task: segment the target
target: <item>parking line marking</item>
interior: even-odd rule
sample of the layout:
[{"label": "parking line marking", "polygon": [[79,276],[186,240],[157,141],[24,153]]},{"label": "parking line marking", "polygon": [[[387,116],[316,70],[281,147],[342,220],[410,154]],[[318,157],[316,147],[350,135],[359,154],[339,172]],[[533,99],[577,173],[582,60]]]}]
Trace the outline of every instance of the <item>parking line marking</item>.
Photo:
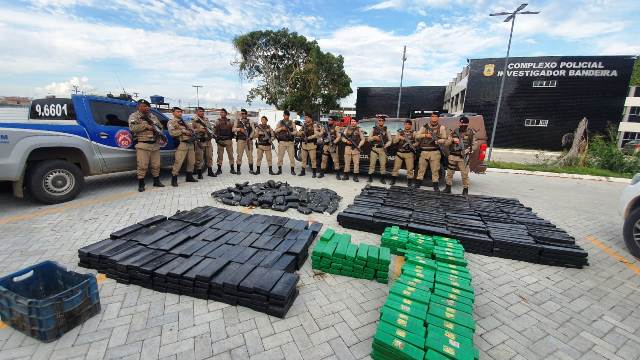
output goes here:
[{"label": "parking line marking", "polygon": [[0,329],[3,329],[7,327],[7,324],[1,321],[0,322]]},{"label": "parking line marking", "polygon": [[597,247],[617,261],[622,263],[637,274],[640,275],[640,268],[635,264],[614,250],[608,247],[601,242],[593,235],[588,235],[586,238],[590,241]]},{"label": "parking line marking", "polygon": [[92,199],[69,203],[70,204],[54,207],[48,207],[44,209],[23,214],[22,214],[0,218],[0,225],[8,224],[23,221],[30,220],[44,216],[63,212],[67,210],[81,208],[86,206],[110,202],[133,196],[139,193],[138,192],[131,191],[122,193],[99,197]]}]

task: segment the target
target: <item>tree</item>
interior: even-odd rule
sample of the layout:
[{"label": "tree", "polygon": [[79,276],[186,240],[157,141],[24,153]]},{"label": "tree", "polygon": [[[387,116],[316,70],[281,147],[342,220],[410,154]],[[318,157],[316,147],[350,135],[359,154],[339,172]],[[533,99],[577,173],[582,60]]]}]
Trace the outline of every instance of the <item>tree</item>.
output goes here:
[{"label": "tree", "polygon": [[352,93],[351,80],[344,70],[344,60],[342,56],[336,56],[328,52],[322,52],[316,41],[309,41],[303,36],[284,28],[277,31],[254,31],[234,38],[233,43],[240,56],[236,62],[241,76],[248,80],[257,82],[257,86],[250,90],[246,98],[249,103],[258,97],[267,103],[281,109],[288,109],[308,113],[320,110],[324,112],[339,106],[338,101]]},{"label": "tree", "polygon": [[640,86],[640,58],[637,58],[635,62],[631,78],[630,85],[631,86]]}]

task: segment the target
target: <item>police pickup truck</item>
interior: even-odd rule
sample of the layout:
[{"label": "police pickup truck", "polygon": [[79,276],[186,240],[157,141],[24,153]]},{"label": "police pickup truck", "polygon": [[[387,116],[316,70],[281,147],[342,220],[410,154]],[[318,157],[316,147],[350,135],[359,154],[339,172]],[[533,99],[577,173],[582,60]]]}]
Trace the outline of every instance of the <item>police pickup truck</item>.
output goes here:
[{"label": "police pickup truck", "polygon": [[[128,128],[128,116],[136,110],[136,102],[126,99],[88,95],[74,95],[70,98],[50,98],[33,100],[30,106],[28,116],[22,119],[0,119],[0,181],[12,182],[14,195],[19,198],[23,198],[25,188],[37,201],[47,204],[60,203],[74,199],[82,189],[84,184],[84,177],[95,175],[136,170],[136,160],[133,135]],[[161,163],[164,168],[171,165],[175,148],[174,141],[165,129],[168,140],[161,148]],[[167,117],[156,109],[151,109],[163,124],[166,130]]]}]

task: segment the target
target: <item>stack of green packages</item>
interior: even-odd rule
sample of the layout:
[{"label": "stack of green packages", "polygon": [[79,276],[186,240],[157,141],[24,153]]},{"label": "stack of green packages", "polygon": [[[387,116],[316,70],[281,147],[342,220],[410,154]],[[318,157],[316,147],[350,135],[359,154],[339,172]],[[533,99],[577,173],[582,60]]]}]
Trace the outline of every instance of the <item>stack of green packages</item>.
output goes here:
[{"label": "stack of green packages", "polygon": [[350,234],[340,234],[329,228],[323,233],[312,251],[312,268],[318,270],[329,273],[371,280],[375,280],[381,283],[388,283],[388,276],[391,254],[388,248],[381,248],[376,246],[364,244],[352,244]]},{"label": "stack of green packages", "polygon": [[381,239],[381,246],[390,248],[392,254],[399,255],[403,255],[407,253],[412,253],[421,254],[425,256],[430,256],[433,250],[434,244],[433,236],[414,233],[401,229],[396,226],[392,227],[387,227],[383,233]]},{"label": "stack of green packages", "polygon": [[435,245],[430,257],[407,252],[401,274],[391,287],[387,300],[381,310],[381,318],[373,341],[371,357],[376,360],[387,359],[478,359],[479,355],[473,344],[473,334],[475,330],[475,324],[472,316],[474,293],[462,246],[456,240],[434,236]]}]

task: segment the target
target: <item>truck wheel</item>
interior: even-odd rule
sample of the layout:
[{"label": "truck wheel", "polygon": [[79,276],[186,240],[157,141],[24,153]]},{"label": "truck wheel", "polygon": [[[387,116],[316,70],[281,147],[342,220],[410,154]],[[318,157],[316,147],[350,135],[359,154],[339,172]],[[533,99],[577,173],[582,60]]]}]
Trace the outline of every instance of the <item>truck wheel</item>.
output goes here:
[{"label": "truck wheel", "polygon": [[30,192],[37,201],[47,204],[54,204],[69,201],[75,198],[81,190],[84,184],[84,178],[80,169],[73,163],[63,160],[49,160],[36,163],[31,167],[28,173],[27,186]]},{"label": "truck wheel", "polygon": [[637,258],[640,258],[640,208],[636,208],[629,214],[624,223],[623,230],[623,235],[625,243],[631,254]]}]

